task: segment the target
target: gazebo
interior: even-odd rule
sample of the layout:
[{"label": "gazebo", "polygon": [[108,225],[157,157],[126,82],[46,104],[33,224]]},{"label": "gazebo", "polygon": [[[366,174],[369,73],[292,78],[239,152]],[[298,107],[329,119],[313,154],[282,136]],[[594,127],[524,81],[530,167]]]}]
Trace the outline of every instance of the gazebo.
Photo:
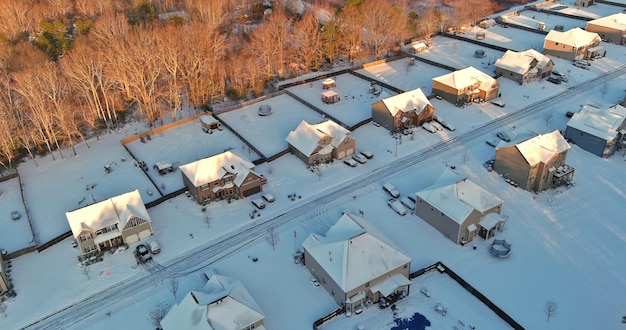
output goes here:
[{"label": "gazebo", "polygon": [[511,249],[511,244],[509,244],[505,239],[501,240],[495,239],[492,243],[490,247],[490,250],[491,254],[497,257],[507,257],[510,255]]},{"label": "gazebo", "polygon": [[330,89],[336,87],[336,83],[334,79],[328,78],[322,82],[323,88],[324,89]]},{"label": "gazebo", "polygon": [[327,104],[332,104],[338,102],[340,99],[339,95],[337,92],[330,90],[329,90],[322,93],[322,101]]}]

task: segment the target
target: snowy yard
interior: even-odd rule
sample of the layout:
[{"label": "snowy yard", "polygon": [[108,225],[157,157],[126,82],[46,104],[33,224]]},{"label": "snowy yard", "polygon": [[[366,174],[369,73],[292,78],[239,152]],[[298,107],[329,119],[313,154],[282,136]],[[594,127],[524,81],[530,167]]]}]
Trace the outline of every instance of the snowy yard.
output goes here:
[{"label": "snowy yard", "polygon": [[[0,210],[2,210],[2,214],[0,217],[0,241],[2,244],[0,247],[10,253],[28,247],[35,245],[22,199],[18,177],[0,182]],[[18,212],[20,219],[13,219],[12,212]]]},{"label": "snowy yard", "polygon": [[449,71],[439,67],[415,60],[412,65],[408,65],[410,58],[400,60],[392,61],[385,63],[358,70],[356,72],[383,82],[400,89],[407,91],[417,88],[421,88],[425,95],[430,95],[432,92],[432,78],[440,76],[449,73]]},{"label": "snowy yard", "polygon": [[[443,64],[457,69],[461,69],[472,66],[491,76],[494,75],[495,68],[494,64],[496,59],[500,58],[505,53],[500,51],[463,41],[443,36],[436,36],[432,38],[431,46],[426,51],[416,54],[417,57],[423,58]],[[480,58],[475,56],[475,50],[484,50],[484,57]],[[472,31],[467,31],[466,36],[472,35]],[[487,43],[494,44],[490,40],[486,39]],[[444,72],[442,75],[449,72]]]}]

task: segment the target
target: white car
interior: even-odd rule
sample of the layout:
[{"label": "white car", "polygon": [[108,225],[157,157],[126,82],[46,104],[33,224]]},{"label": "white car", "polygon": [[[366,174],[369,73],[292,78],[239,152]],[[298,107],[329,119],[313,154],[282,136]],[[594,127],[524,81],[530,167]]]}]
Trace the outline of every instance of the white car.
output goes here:
[{"label": "white car", "polygon": [[498,100],[494,101],[491,101],[491,103],[499,107],[505,107],[505,103],[501,101],[497,101]]},{"label": "white car", "polygon": [[390,183],[385,183],[383,186],[383,190],[388,193],[391,197],[396,198],[397,198],[400,196],[400,192]]},{"label": "white car", "polygon": [[573,64],[574,66],[588,70],[589,70],[589,65],[587,65],[583,63],[580,61],[575,61]]},{"label": "white car", "polygon": [[259,209],[264,209],[266,205],[264,201],[261,199],[254,199],[253,201],[252,199],[252,204]]},{"label": "white car", "polygon": [[271,203],[275,201],[275,199],[273,195],[269,193],[264,193],[263,195],[262,193],[262,198],[269,203]]},{"label": "white car", "polygon": [[389,199],[388,202],[389,207],[393,210],[398,214],[402,216],[406,215],[407,214],[407,210],[406,209],[402,203],[395,199]]},{"label": "white car", "polygon": [[415,210],[415,203],[411,201],[408,197],[402,197],[400,200],[401,203],[408,209],[412,211]]},{"label": "white car", "polygon": [[365,151],[361,151],[360,154],[364,156],[368,159],[372,159],[374,156],[372,152],[371,151],[363,150]]},{"label": "white car", "polygon": [[444,129],[442,125],[439,123],[435,121],[430,121],[432,122],[428,122],[438,131],[442,131]]},{"label": "white car", "polygon": [[147,243],[149,248],[152,253],[152,254],[156,254],[160,253],[161,249],[159,244],[157,240],[156,239],[152,239]]},{"label": "white car", "polygon": [[356,154],[352,155],[352,159],[353,159],[358,162],[362,164],[368,163],[367,162],[367,158],[361,154],[359,153],[360,154]]},{"label": "white car", "polygon": [[343,159],[343,162],[347,165],[352,167],[356,167],[358,164],[355,160],[349,157],[347,157]]},{"label": "white car", "polygon": [[435,133],[437,130],[433,125],[428,122],[426,122],[422,124],[421,127],[431,133]]}]

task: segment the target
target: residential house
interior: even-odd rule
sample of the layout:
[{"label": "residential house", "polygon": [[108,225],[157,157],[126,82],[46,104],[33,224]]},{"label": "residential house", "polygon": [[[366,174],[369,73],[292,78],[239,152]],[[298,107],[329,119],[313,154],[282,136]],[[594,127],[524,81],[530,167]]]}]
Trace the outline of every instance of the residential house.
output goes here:
[{"label": "residential house", "polygon": [[1,252],[0,255],[0,295],[1,295],[9,291],[10,284],[8,275],[5,267],[4,256]]},{"label": "residential house", "polygon": [[226,152],[183,165],[179,167],[181,171],[184,185],[199,204],[203,204],[212,201],[231,198],[243,198],[262,191],[262,186],[267,180],[260,174],[254,171],[255,165],[244,157],[231,151]]},{"label": "residential house", "polygon": [[622,45],[626,44],[626,13],[622,12],[587,22],[585,31],[597,33],[602,39]]},{"label": "residential house", "polygon": [[433,78],[432,88],[433,92],[450,102],[456,104],[461,104],[478,100],[482,100],[486,101],[495,98],[499,96],[499,85],[497,80],[473,67],[467,67],[467,68],[455,71],[454,72]]},{"label": "residential house", "polygon": [[241,282],[229,277],[217,274],[210,270],[205,273],[207,282],[202,290],[192,291],[185,295],[181,302],[173,306],[160,322],[162,330],[176,330],[180,329],[191,330],[264,330],[264,314],[256,302]]},{"label": "residential house", "polygon": [[153,235],[150,218],[138,190],[134,190],[84,207],[73,211],[67,212],[66,217],[70,226],[73,236],[76,240],[83,255],[91,255],[118,245],[134,243]]},{"label": "residential house", "polygon": [[546,54],[573,61],[593,58],[601,54],[603,48],[600,46],[601,38],[597,33],[589,32],[577,27],[564,32],[552,30],[544,37],[544,53]]},{"label": "residential house", "polygon": [[532,49],[530,49],[520,52],[516,52],[508,49],[503,56],[495,62],[495,71],[496,75],[518,82],[520,85],[531,81],[540,79],[545,77],[549,77],[554,66],[554,62],[548,57]]},{"label": "residential house", "polygon": [[567,152],[570,146],[560,133],[556,130],[549,133],[538,135],[515,142],[506,143],[502,141],[497,145],[493,169],[498,173],[515,182],[523,189],[536,192],[570,183],[574,174],[574,168],[566,164]]},{"label": "residential house", "polygon": [[575,0],[575,5],[581,7],[588,7],[595,4],[595,0]]},{"label": "residential house", "polygon": [[347,313],[358,312],[367,304],[383,301],[392,302],[409,294],[410,283],[409,278],[411,259],[387,242],[382,235],[374,236],[367,231],[376,230],[366,220],[353,214],[345,213],[324,235],[312,234],[307,237],[303,244],[304,252],[304,262],[307,268],[338,304],[345,307]]},{"label": "residential house", "polygon": [[303,120],[296,129],[290,132],[286,139],[290,149],[295,155],[308,165],[314,165],[331,162],[334,159],[340,160],[355,153],[355,139],[350,136],[350,132],[345,128],[330,120],[327,120],[318,124],[312,125]]},{"label": "residential house", "polygon": [[503,229],[505,220],[500,214],[503,202],[500,198],[482,188],[465,176],[461,176],[446,167],[443,172],[430,187],[416,193],[416,199],[415,214],[439,231],[446,237],[457,244],[464,244],[472,241],[476,235],[489,239]]},{"label": "residential house", "polygon": [[434,115],[434,108],[420,88],[382,99],[376,102],[371,105],[372,111],[372,120],[378,123],[382,126],[393,132],[402,129],[420,125],[424,122],[431,121]]},{"label": "residential house", "polygon": [[584,105],[579,112],[575,113],[568,122],[564,135],[567,140],[577,145],[582,149],[604,158],[610,157],[622,145],[624,137],[626,133],[626,108],[620,105],[616,105],[606,108],[598,108],[588,105]]}]

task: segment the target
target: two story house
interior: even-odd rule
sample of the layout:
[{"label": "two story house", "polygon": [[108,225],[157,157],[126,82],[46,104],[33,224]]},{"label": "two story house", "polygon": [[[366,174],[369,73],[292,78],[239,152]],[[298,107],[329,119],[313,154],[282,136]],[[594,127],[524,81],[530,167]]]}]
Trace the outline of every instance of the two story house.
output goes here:
[{"label": "two story house", "polygon": [[624,143],[624,135],[626,135],[626,108],[618,104],[607,108],[597,108],[590,105],[585,105],[569,120],[564,134],[565,138],[585,150],[603,158],[607,158],[614,154],[617,149]]},{"label": "two story house", "polygon": [[350,136],[350,131],[331,120],[327,120],[318,124],[313,125],[303,120],[295,130],[291,131],[285,140],[288,144],[291,151],[294,154],[309,166],[318,164],[327,163],[334,159],[340,160],[355,153],[355,139]]},{"label": "two story house", "polygon": [[477,69],[472,66],[437,77],[433,78],[432,83],[432,88],[433,92],[450,102],[456,104],[472,102],[478,99],[485,101],[495,98],[499,96],[499,85],[497,80]]},{"label": "two story house", "polygon": [[603,49],[600,44],[601,40],[600,36],[596,33],[586,31],[577,27],[564,32],[552,30],[544,37],[544,53],[568,60],[574,61],[592,58],[600,55]]},{"label": "two story house", "polygon": [[372,111],[372,120],[378,123],[392,132],[413,126],[418,126],[427,121],[431,121],[434,115],[434,108],[421,89],[417,89],[399,94],[377,101],[371,105]]},{"label": "two story house", "polygon": [[623,13],[618,13],[604,17],[590,21],[586,23],[586,31],[596,33],[603,39],[622,45],[626,44],[626,13],[622,12]]},{"label": "two story house", "polygon": [[526,83],[546,77],[549,77],[554,66],[554,62],[548,57],[532,49],[530,49],[520,52],[516,52],[508,49],[503,56],[495,62],[495,70],[496,74],[508,79],[518,82],[520,84]]}]

